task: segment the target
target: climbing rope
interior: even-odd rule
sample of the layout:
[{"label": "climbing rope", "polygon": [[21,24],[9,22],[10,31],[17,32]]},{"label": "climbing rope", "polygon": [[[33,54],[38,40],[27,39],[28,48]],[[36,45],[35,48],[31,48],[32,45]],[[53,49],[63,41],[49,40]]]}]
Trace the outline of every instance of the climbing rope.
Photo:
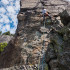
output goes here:
[{"label": "climbing rope", "polygon": [[[40,63],[40,59],[42,59],[42,70],[44,69],[43,62],[44,64],[44,56],[45,48],[45,44],[44,37],[43,38],[43,42],[42,53],[41,51],[42,56],[40,57],[39,58],[38,70],[39,70]],[[44,29],[46,27],[45,24],[45,15],[43,15],[43,23]],[[43,34],[44,35],[44,31]],[[40,55],[39,54],[39,56],[40,56]]]},{"label": "climbing rope", "polygon": [[[41,57],[39,57],[39,64],[38,64],[38,70],[39,70],[39,66],[40,66],[40,59],[42,59],[42,70],[44,69],[43,62],[44,62],[44,56],[43,55],[44,55],[45,50],[44,50],[45,47],[44,45],[45,42],[44,42],[44,37],[43,37],[43,47],[42,47],[42,52],[41,52],[42,56]],[[43,25],[45,29],[45,15],[43,14]],[[41,3],[42,4],[42,10],[44,8],[44,5],[42,0],[40,0],[40,2],[38,4]],[[43,32],[43,35],[44,35],[44,32]],[[38,6],[38,5],[37,5]],[[43,57],[42,56],[43,56]]]},{"label": "climbing rope", "polygon": [[[43,56],[42,61],[42,70],[43,70],[43,69],[44,65],[43,67],[44,57],[45,47],[44,43],[45,45],[44,36],[43,38],[43,47],[42,52]],[[44,21],[43,20],[44,27],[45,29],[45,15],[43,15],[43,19]],[[44,35],[44,31],[43,34]]]}]

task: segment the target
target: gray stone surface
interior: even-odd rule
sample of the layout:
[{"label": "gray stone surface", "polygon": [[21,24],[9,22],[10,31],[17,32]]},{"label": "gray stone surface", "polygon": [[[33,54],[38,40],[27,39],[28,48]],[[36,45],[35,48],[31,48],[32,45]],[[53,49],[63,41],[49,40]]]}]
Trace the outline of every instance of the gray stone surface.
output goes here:
[{"label": "gray stone surface", "polygon": [[0,43],[6,42],[7,44],[13,37],[14,36],[5,35],[1,35],[0,38]]},{"label": "gray stone surface", "polygon": [[[61,12],[66,9],[68,8],[69,10],[69,5],[70,5],[68,1],[64,0],[41,0],[43,2],[45,6],[44,7],[44,8],[48,9],[46,10],[52,14],[50,15],[56,15],[60,12]],[[41,4],[40,0],[25,0],[21,0],[21,8],[33,8],[36,7],[41,9],[39,9],[40,13],[42,10],[41,10],[43,6],[42,7],[42,2]],[[24,11],[24,10],[23,9],[23,11]]]}]

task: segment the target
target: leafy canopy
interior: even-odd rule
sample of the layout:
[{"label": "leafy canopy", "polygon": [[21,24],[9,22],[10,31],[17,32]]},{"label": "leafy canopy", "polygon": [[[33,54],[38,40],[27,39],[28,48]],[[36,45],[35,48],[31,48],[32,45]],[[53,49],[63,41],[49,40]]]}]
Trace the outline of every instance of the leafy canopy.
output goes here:
[{"label": "leafy canopy", "polygon": [[10,35],[10,31],[6,32],[1,35]]},{"label": "leafy canopy", "polygon": [[0,53],[4,51],[4,49],[7,45],[7,43],[0,43]]},{"label": "leafy canopy", "polygon": [[2,31],[0,31],[0,36],[2,33]]}]

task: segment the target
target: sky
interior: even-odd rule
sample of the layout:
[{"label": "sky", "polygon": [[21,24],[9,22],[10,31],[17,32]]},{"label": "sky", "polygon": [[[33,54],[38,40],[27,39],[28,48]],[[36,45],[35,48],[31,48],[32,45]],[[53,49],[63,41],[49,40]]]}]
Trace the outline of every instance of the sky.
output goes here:
[{"label": "sky", "polygon": [[17,17],[17,15],[20,9],[20,0],[0,0],[0,31],[4,32],[2,33],[9,31],[10,31],[10,33],[14,34],[16,30],[18,22]]}]

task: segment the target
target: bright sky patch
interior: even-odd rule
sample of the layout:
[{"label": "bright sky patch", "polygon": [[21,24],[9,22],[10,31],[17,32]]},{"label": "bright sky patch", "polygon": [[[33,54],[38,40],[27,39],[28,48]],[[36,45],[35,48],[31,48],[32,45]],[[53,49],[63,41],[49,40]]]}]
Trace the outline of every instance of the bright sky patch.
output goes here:
[{"label": "bright sky patch", "polygon": [[9,31],[13,34],[14,34],[17,27],[18,20],[17,19],[17,15],[20,9],[20,0],[0,0],[0,31],[4,32],[3,33],[7,31]]}]

